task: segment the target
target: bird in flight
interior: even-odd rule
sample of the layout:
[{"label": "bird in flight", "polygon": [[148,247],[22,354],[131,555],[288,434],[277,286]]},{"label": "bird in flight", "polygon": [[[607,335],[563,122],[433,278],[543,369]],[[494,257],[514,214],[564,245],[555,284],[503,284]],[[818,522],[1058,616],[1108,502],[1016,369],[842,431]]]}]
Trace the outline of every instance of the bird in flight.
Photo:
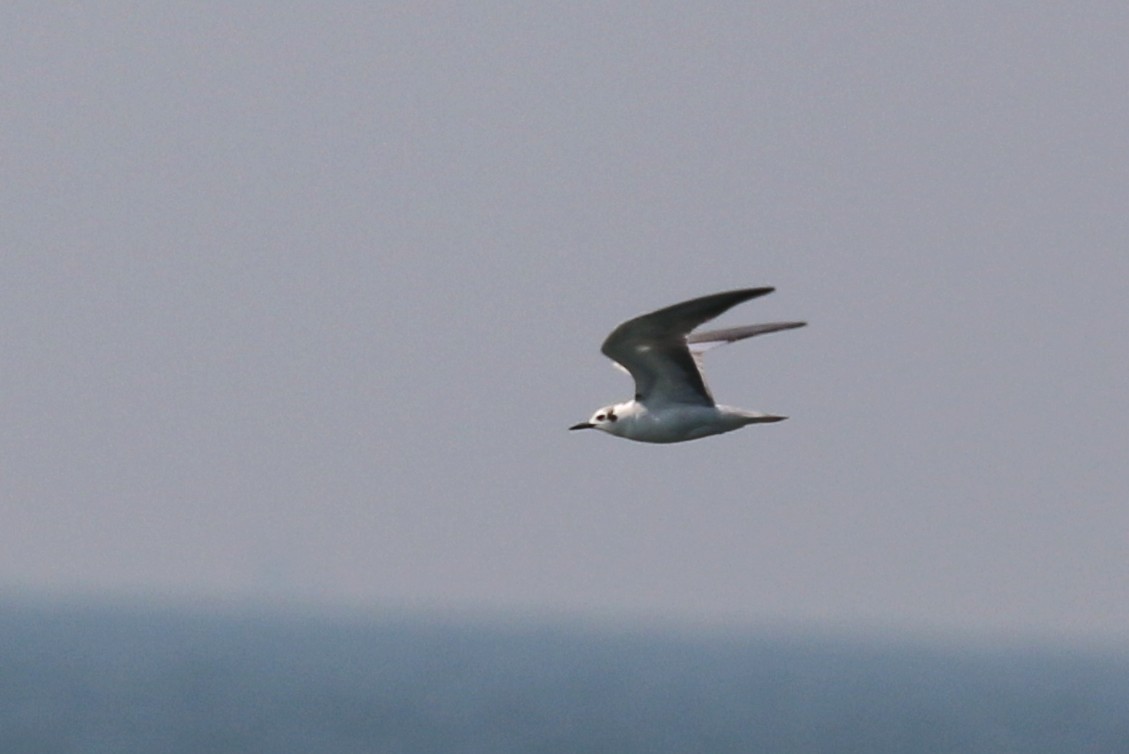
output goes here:
[{"label": "bird in flight", "polygon": [[786,417],[745,410],[715,403],[700,368],[701,354],[709,348],[758,335],[805,326],[806,322],[777,322],[692,333],[694,329],[740,303],[773,292],[773,287],[759,287],[716,293],[669,306],[624,322],[613,330],[601,347],[602,353],[631,375],[635,382],[635,394],[632,400],[601,408],[587,421],[571,426],[569,430],[596,429],[631,440],[654,443],[676,443],[727,432],[755,423],[778,422]]}]

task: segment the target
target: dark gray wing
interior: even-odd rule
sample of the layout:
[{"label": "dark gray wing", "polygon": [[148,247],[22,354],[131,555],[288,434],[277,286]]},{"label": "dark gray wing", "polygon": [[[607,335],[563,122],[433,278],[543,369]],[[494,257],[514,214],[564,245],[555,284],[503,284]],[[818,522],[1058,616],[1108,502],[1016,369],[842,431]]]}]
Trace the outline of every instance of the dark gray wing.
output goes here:
[{"label": "dark gray wing", "polygon": [[624,322],[612,331],[601,347],[601,352],[628,370],[635,380],[637,399],[644,402],[673,403],[714,406],[714,401],[687,343],[687,337],[692,330],[738,304],[773,291],[771,286],[718,293],[669,306]]}]

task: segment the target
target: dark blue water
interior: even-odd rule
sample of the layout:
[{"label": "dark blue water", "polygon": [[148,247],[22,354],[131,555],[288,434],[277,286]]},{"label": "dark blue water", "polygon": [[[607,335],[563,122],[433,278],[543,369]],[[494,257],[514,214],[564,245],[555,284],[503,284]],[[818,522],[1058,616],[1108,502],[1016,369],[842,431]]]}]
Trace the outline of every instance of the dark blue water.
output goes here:
[{"label": "dark blue water", "polygon": [[373,621],[285,616],[235,617],[168,609],[43,605],[0,602],[0,752],[7,754],[71,752],[131,753],[309,752],[617,752],[868,752],[1129,752],[1129,662],[1124,658],[1035,649],[1007,651],[806,638],[695,639],[546,627],[455,626],[423,621]]}]

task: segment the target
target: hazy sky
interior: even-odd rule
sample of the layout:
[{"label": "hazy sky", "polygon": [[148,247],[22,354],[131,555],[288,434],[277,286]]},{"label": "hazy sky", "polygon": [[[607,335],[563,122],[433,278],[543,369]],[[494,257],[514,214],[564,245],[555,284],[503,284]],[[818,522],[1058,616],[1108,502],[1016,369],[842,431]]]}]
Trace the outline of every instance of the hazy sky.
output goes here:
[{"label": "hazy sky", "polygon": [[[292,3],[280,4],[8,3],[1,9],[0,448],[0,590],[286,599],[393,609],[517,611],[722,623],[936,630],[1129,639],[1129,7],[1124,3],[676,3]],[[778,292],[733,310],[718,325],[805,318],[810,327],[731,346],[708,355],[710,384],[721,402],[792,416],[790,421],[675,446],[647,446],[565,428],[632,391],[597,348],[618,321],[691,296],[762,284]]]}]

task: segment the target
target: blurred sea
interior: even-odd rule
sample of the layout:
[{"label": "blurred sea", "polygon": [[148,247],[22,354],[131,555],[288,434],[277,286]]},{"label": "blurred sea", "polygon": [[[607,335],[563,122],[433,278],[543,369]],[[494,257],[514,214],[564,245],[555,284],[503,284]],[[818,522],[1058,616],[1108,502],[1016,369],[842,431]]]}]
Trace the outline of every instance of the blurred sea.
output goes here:
[{"label": "blurred sea", "polygon": [[820,638],[690,636],[526,624],[465,624],[352,617],[305,617],[281,612],[249,614],[155,607],[100,606],[0,600],[0,751],[6,754],[103,753],[402,753],[613,752],[619,754],[675,752],[993,752],[1129,752],[1129,657],[1049,648],[1008,649]]}]

